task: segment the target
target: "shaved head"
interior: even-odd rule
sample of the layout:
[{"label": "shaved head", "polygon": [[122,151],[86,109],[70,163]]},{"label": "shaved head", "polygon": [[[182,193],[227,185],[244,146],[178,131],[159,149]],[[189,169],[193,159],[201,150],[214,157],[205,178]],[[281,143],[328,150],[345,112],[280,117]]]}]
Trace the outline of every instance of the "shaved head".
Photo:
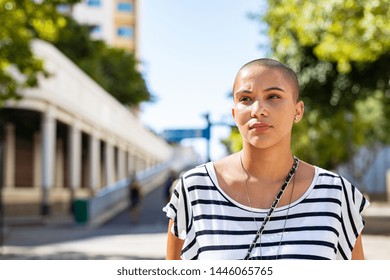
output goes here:
[{"label": "shaved head", "polygon": [[253,67],[262,67],[279,70],[292,84],[294,89],[294,96],[297,101],[299,97],[299,85],[297,77],[295,72],[288,66],[276,60],[267,58],[259,58],[261,59],[256,59],[249,62],[243,65],[239,70],[236,76],[237,77],[240,72],[245,69],[249,69]]}]

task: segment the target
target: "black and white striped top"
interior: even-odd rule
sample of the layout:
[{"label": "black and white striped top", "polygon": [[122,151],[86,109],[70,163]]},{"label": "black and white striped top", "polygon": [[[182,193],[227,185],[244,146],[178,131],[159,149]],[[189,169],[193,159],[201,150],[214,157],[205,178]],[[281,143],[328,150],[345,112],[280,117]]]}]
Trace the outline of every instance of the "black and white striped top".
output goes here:
[{"label": "black and white striped top", "polygon": [[[351,253],[357,237],[365,226],[360,213],[370,204],[359,191],[345,179],[336,174],[315,166],[315,176],[310,187],[301,198],[287,206],[276,208],[261,237],[252,253],[253,258],[278,259],[351,259]],[[172,232],[178,237],[185,240],[181,255],[182,259],[212,259],[216,260],[231,259],[243,259],[268,209],[252,209],[235,201],[226,194],[218,185],[213,163],[208,163],[190,170],[184,174],[175,189],[170,201],[164,209],[168,218],[174,221]],[[257,222],[254,222],[254,214]]]}]

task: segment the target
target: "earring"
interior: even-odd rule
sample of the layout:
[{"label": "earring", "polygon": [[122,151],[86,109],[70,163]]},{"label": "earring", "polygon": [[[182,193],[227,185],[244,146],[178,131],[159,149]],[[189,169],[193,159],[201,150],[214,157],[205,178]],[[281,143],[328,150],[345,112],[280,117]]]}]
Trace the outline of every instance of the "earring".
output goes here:
[{"label": "earring", "polygon": [[297,121],[298,119],[297,115],[296,117],[295,115],[294,120]]}]

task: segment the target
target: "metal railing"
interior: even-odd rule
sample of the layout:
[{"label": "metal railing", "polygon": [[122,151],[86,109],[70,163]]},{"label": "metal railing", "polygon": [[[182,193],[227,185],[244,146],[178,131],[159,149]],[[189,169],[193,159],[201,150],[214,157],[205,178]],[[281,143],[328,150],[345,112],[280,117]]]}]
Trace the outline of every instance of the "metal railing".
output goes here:
[{"label": "metal railing", "polygon": [[[88,199],[76,199],[74,213],[76,222],[92,226],[97,226],[107,221],[125,209],[129,206],[129,188],[132,179],[129,176],[103,188],[92,197]],[[141,187],[141,193],[143,196],[152,191],[156,188],[164,184],[170,172],[174,170],[178,173],[184,169],[197,164],[196,157],[192,157],[188,152],[179,151],[174,158],[149,168],[140,171],[136,173],[136,179]]]}]

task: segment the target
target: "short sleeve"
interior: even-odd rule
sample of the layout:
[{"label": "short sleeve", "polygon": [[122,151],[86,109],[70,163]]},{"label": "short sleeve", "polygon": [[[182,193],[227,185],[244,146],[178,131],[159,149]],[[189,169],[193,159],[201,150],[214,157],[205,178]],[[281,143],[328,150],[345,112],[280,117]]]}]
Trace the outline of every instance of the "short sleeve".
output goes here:
[{"label": "short sleeve", "polygon": [[185,186],[185,181],[183,177],[181,178],[175,187],[170,200],[167,205],[162,209],[166,214],[166,216],[174,222],[172,228],[170,229],[173,234],[179,238],[184,240],[186,237],[190,226],[191,208],[188,201],[188,192]]},{"label": "short sleeve", "polygon": [[342,230],[339,243],[339,250],[340,254],[343,259],[351,259],[352,253],[353,248],[355,244],[357,238],[361,233],[364,227],[364,221],[362,216],[362,212],[369,206],[369,202],[359,190],[344,178],[340,177],[342,185],[343,190],[342,209],[341,215],[342,223]]}]

